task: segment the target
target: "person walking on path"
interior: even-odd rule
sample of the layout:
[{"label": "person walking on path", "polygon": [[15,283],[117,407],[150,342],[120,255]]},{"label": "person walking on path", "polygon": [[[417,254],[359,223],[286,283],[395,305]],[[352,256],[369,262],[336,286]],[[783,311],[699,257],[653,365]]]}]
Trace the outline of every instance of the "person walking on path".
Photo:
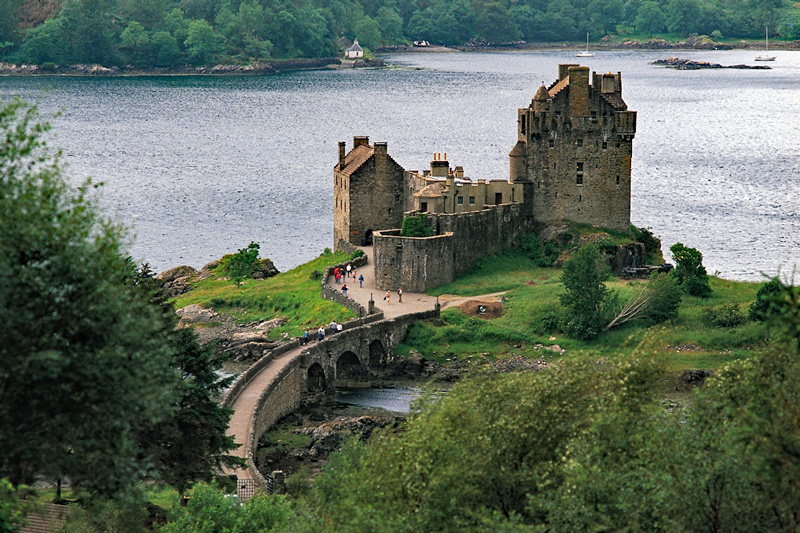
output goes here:
[{"label": "person walking on path", "polygon": [[342,287],[342,291],[343,295],[347,295],[348,288],[346,282]]},{"label": "person walking on path", "polygon": [[308,328],[306,328],[304,334],[304,339],[303,343],[308,345],[309,341],[309,332]]},{"label": "person walking on path", "polygon": [[324,340],[325,332],[325,331],[323,326],[321,326],[318,331],[318,341],[320,341]]},{"label": "person walking on path", "polygon": [[330,324],[331,335],[335,334],[337,330],[337,324],[334,319]]},{"label": "person walking on path", "polygon": [[401,287],[398,287],[397,291],[399,302],[400,303],[402,303],[402,296],[403,292]]},{"label": "person walking on path", "polygon": [[340,275],[339,269],[340,268],[336,267],[333,272],[335,280],[335,283],[338,284]]},{"label": "person walking on path", "polygon": [[358,278],[359,284],[360,289],[361,287],[362,289],[363,285],[364,278],[362,273]]},{"label": "person walking on path", "polygon": [[349,279],[352,268],[351,264],[348,264],[346,267],[347,276]]},{"label": "person walking on path", "polygon": [[385,294],[383,299],[389,304],[390,303],[391,291],[392,290],[387,290]]}]

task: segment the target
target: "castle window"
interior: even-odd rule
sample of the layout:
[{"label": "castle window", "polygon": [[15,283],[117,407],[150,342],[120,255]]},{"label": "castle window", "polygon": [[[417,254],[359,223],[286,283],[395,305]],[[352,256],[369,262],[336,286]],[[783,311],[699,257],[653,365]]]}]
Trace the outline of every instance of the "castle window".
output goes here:
[{"label": "castle window", "polygon": [[555,116],[556,118],[560,118],[561,114],[561,111],[560,110],[556,110],[555,112]]},{"label": "castle window", "polygon": [[591,122],[596,122],[597,118],[597,114],[596,111],[591,111],[590,118]]},{"label": "castle window", "polygon": [[608,146],[608,142],[604,140],[603,142],[602,140],[602,150],[607,150]]},{"label": "castle window", "polygon": [[582,139],[578,139],[577,141],[576,139],[576,145],[579,149],[580,148],[583,146],[583,141]]},{"label": "castle window", "polygon": [[616,177],[616,185],[620,185],[620,177],[618,174]]},{"label": "castle window", "polygon": [[469,196],[469,205],[475,205],[475,197],[473,196]]},{"label": "castle window", "polygon": [[578,185],[582,185],[583,183],[584,172],[583,169],[584,169],[584,165],[581,161],[576,164],[576,184]]},{"label": "castle window", "polygon": [[582,200],[582,195],[579,194],[579,198],[578,199],[580,203]]},{"label": "castle window", "polygon": [[422,201],[424,202],[420,202],[420,212],[427,212],[428,209],[427,202]]},{"label": "castle window", "polygon": [[555,144],[554,139],[549,139],[549,148],[553,149]]},{"label": "castle window", "polygon": [[458,196],[457,199],[457,204],[459,205],[463,205],[463,196]]},{"label": "castle window", "polygon": [[526,117],[525,115],[521,115],[521,132],[523,135],[526,134]]}]

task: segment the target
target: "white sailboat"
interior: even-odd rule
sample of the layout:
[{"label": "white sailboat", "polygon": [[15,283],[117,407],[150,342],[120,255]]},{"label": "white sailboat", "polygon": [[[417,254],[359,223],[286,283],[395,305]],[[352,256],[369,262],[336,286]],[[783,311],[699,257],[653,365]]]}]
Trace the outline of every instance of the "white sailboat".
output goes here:
[{"label": "white sailboat", "polygon": [[586,47],[585,51],[582,51],[576,54],[576,57],[594,57],[594,54],[588,50],[589,42],[589,34],[587,31],[586,43]]},{"label": "white sailboat", "polygon": [[774,61],[777,57],[769,54],[768,47],[768,26],[765,29],[765,50],[763,54],[758,55],[755,59],[755,61]]}]

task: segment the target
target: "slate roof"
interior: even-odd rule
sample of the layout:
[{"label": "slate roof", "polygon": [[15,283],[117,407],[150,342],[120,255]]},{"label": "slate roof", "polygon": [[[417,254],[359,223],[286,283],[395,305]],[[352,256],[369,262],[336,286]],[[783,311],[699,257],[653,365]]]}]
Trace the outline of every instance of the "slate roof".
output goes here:
[{"label": "slate roof", "polygon": [[66,505],[60,505],[52,503],[47,503],[27,517],[26,524],[20,531],[20,533],[49,533],[63,526],[68,509]]},{"label": "slate roof", "polygon": [[347,50],[347,52],[352,52],[350,51],[357,52],[363,52],[363,50],[358,43],[359,42],[356,38],[352,46],[350,46]]},{"label": "slate roof", "polygon": [[345,176],[350,176],[372,157],[374,153],[374,147],[369,145],[360,145],[352,150],[346,155],[344,167],[339,169],[339,172]]},{"label": "slate roof", "polygon": [[569,85],[569,76],[565,76],[564,78],[560,80],[548,91],[550,98],[552,98],[560,92]]}]

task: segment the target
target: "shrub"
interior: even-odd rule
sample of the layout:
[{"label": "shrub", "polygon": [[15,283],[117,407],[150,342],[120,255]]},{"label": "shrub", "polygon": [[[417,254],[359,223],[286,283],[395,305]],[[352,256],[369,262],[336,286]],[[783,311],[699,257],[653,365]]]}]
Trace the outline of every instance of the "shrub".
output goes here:
[{"label": "shrub", "polygon": [[407,237],[429,237],[433,235],[433,231],[429,224],[427,215],[423,214],[416,214],[404,218],[400,235]]},{"label": "shrub", "polygon": [[560,302],[565,309],[564,332],[569,335],[579,339],[588,340],[597,337],[603,328],[608,322],[605,315],[615,294],[608,291],[604,283],[610,277],[610,269],[603,262],[597,246],[587,245],[578,249],[573,258],[565,263],[562,281],[565,291],[560,297]]},{"label": "shrub", "polygon": [[532,317],[531,326],[532,332],[537,335],[542,335],[550,333],[555,333],[561,331],[562,323],[562,315],[560,309],[553,304],[542,309]]},{"label": "shrub", "polygon": [[703,310],[703,320],[718,327],[730,328],[740,325],[746,321],[746,317],[741,311],[738,304],[730,302],[718,306],[708,307]]},{"label": "shrub", "polygon": [[559,249],[554,243],[550,242],[542,243],[538,235],[534,234],[529,234],[519,237],[516,244],[519,248],[527,257],[533,261],[535,266],[540,267],[551,267],[559,255]]},{"label": "shrub", "polygon": [[779,279],[776,277],[765,283],[758,290],[755,301],[750,305],[748,316],[750,320],[762,322],[766,320],[772,314],[779,309],[779,305],[777,299],[782,290],[782,285]]},{"label": "shrub", "polygon": [[258,257],[259,253],[259,245],[252,241],[246,248],[238,250],[236,254],[229,255],[224,257],[221,266],[224,273],[239,286],[245,278],[250,278],[260,265]]},{"label": "shrub", "polygon": [[321,280],[323,276],[323,273],[317,269],[313,269],[309,274],[309,278],[316,281]]},{"label": "shrub", "polygon": [[651,228],[638,228],[632,225],[631,228],[631,232],[636,240],[644,245],[646,254],[649,255],[653,254],[660,255],[661,249],[661,240],[653,234]]},{"label": "shrub", "polygon": [[359,249],[358,249],[351,254],[350,259],[353,260],[357,258],[362,257],[366,254],[365,253],[363,250]]},{"label": "shrub", "polygon": [[711,292],[705,267],[702,264],[702,254],[696,249],[685,246],[679,242],[670,247],[670,249],[677,264],[673,274],[678,280],[678,283],[683,286],[685,292],[693,296],[702,297],[707,297]]}]

